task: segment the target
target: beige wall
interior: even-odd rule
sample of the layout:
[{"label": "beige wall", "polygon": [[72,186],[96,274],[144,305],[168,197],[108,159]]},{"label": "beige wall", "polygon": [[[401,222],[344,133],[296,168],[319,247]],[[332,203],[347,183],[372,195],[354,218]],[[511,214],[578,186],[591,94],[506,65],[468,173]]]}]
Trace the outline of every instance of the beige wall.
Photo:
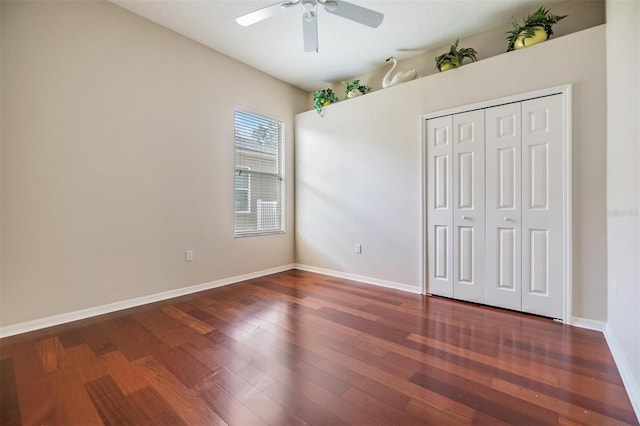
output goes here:
[{"label": "beige wall", "polygon": [[[640,3],[632,0],[607,2],[607,104],[608,110],[607,161],[608,299],[608,340],[613,339],[618,352],[620,369],[628,368],[625,384],[640,418],[640,308],[640,210],[640,91]],[[620,67],[620,58],[624,58],[624,65]]]},{"label": "beige wall", "polygon": [[[294,263],[293,215],[293,116],[307,105],[305,93],[107,2],[2,1],[2,61],[1,70],[2,144],[1,150],[2,216],[1,326],[7,325]],[[233,111],[236,106],[284,121],[287,129],[287,174],[289,178],[286,235],[235,239],[233,233]],[[186,264],[183,250],[194,249],[195,261]]]},{"label": "beige wall", "polygon": [[[605,23],[605,0],[581,0],[579,1],[569,1],[555,5],[551,7],[553,13],[559,15],[569,15],[554,26],[554,38],[560,37]],[[509,22],[503,25],[469,37],[461,37],[459,47],[473,47],[478,53],[477,58],[481,60],[505,53],[507,46],[505,33],[511,29]],[[420,76],[425,76],[437,73],[435,66],[434,58],[449,50],[451,44],[435,48],[400,61],[397,70],[406,70],[415,69]],[[375,90],[381,89],[381,82],[390,65],[384,62],[385,57],[380,59],[380,68],[354,78],[361,79],[362,83],[370,86]],[[344,83],[338,82],[331,86],[340,99],[345,99]],[[514,18],[521,23],[522,17],[518,16]],[[310,94],[309,101],[312,106],[312,94]],[[452,45],[456,40],[451,40]],[[388,54],[393,55],[394,51]]]},{"label": "beige wall", "polygon": [[[598,26],[519,51],[493,57],[444,73],[434,75],[329,106],[323,119],[312,110],[296,116],[296,256],[299,263],[403,284],[419,288],[421,284],[422,171],[420,114],[568,83],[573,83],[573,183],[574,315],[597,320],[606,320],[606,222],[604,213],[606,206],[606,144],[605,27]],[[363,252],[360,256],[353,252],[355,243],[363,243]]]}]

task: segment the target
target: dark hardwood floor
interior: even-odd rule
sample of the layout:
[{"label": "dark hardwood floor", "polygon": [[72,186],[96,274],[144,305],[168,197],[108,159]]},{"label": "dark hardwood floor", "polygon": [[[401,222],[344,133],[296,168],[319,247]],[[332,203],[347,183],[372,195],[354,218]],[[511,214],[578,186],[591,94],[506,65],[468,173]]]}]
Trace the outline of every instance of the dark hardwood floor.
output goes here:
[{"label": "dark hardwood floor", "polygon": [[424,297],[335,278],[294,270],[213,290],[0,340],[1,368],[1,424],[119,425],[142,424],[192,425],[339,425],[346,424],[369,425],[532,424],[594,425],[638,423],[602,334],[531,316],[432,297]]}]

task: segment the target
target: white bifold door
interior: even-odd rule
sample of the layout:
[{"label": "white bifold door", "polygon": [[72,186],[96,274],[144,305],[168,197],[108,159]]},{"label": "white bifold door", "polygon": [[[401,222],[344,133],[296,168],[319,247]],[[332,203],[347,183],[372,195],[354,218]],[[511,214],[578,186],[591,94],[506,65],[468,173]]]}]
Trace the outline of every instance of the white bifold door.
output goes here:
[{"label": "white bifold door", "polygon": [[427,206],[429,213],[428,250],[435,255],[429,257],[430,280],[429,285],[432,293],[469,301],[484,302],[484,194],[484,110],[480,110],[433,119],[427,122],[427,148],[430,161],[427,167],[428,173]]},{"label": "white bifold door", "polygon": [[563,102],[561,94],[522,102],[522,277],[522,310],[528,312],[562,319],[564,288],[564,201],[563,169],[564,161],[564,135]]},{"label": "white bifold door", "polygon": [[555,95],[430,119],[426,122],[428,293],[559,318],[563,318],[564,272],[564,134],[563,95]]},{"label": "white bifold door", "polygon": [[484,175],[485,171],[484,150],[484,110],[479,110],[453,115],[453,257],[454,271],[453,275],[454,297],[463,300],[484,303],[484,246],[485,196]]},{"label": "white bifold door", "polygon": [[453,115],[428,120],[426,124],[427,162],[426,166],[427,174],[427,199],[428,221],[427,240],[429,280],[428,285],[431,293],[447,297],[454,297],[453,290],[453,172],[452,164],[453,150]]},{"label": "white bifold door", "polygon": [[522,266],[521,257],[522,240],[521,235],[522,216],[521,201],[522,194],[521,185],[522,160],[521,155],[521,103],[514,103],[486,109],[487,126],[486,131],[486,172],[487,182],[491,182],[486,189],[486,302],[492,305],[521,311],[522,292],[521,287]]}]

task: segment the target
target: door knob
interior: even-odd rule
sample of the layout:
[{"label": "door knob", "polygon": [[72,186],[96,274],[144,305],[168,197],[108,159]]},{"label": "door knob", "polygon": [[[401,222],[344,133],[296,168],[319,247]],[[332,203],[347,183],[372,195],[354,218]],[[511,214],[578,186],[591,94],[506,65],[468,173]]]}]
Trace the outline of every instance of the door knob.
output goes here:
[{"label": "door knob", "polygon": [[508,217],[504,217],[504,221],[509,222],[513,222],[513,219],[512,219]]},{"label": "door knob", "polygon": [[464,220],[469,220],[471,219],[467,216],[463,215],[462,218]]}]

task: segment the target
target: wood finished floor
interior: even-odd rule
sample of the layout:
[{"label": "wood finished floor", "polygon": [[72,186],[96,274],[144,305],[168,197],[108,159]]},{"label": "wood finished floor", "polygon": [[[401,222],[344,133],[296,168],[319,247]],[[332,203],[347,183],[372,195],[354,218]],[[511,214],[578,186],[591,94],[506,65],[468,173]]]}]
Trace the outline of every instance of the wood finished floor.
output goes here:
[{"label": "wood finished floor", "polygon": [[187,425],[344,425],[554,424],[573,425],[638,424],[602,333],[567,326],[550,320],[432,297],[425,297],[301,271],[294,270],[200,293],[0,340],[1,374],[1,424],[119,425],[148,424]]}]

